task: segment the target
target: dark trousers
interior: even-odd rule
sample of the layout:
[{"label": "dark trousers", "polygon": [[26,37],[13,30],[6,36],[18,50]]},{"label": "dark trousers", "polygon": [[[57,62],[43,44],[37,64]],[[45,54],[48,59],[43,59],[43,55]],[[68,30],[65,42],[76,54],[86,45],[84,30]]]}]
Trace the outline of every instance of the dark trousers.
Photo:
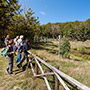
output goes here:
[{"label": "dark trousers", "polygon": [[28,55],[26,53],[22,52],[21,55],[21,59],[19,64],[20,64],[21,66],[24,61],[26,58],[26,63],[28,66],[28,60],[29,62],[28,57]]},{"label": "dark trousers", "polygon": [[10,72],[8,73],[12,73],[13,67],[13,56],[9,57],[11,56],[6,56],[7,62],[8,60],[8,65],[7,70]]}]

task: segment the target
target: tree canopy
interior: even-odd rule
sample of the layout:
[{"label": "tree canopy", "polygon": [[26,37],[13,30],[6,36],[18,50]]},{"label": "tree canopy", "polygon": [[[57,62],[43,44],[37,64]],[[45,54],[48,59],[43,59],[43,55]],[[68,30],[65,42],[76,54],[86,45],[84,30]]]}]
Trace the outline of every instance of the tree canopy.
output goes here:
[{"label": "tree canopy", "polygon": [[69,38],[73,40],[77,40],[84,41],[88,39],[90,39],[90,19],[87,20],[82,22],[76,21],[72,22],[60,23],[51,23],[53,24],[49,23],[45,25],[43,25],[41,26],[44,32],[43,36],[44,35],[46,35],[47,33],[48,37],[52,37],[50,38],[55,37],[55,38],[59,36],[57,35],[61,35],[62,38],[63,36]]},{"label": "tree canopy", "polygon": [[33,15],[35,13],[30,9],[32,8],[27,9],[29,10],[23,13],[25,14],[23,15],[20,13],[24,10],[22,8],[21,10],[21,5],[18,4],[18,0],[1,0],[0,3],[0,36],[4,36],[5,38],[6,34],[8,34],[13,38],[17,35],[24,35],[25,37],[31,39],[29,40],[33,40],[36,35],[38,35],[39,37],[40,33],[40,24],[38,19],[40,18],[36,17]]},{"label": "tree canopy", "polygon": [[[59,36],[57,35],[61,35],[61,37],[65,37],[75,40],[79,40],[84,41],[88,39],[90,39],[90,19],[87,20],[82,22],[76,21],[72,22],[60,23],[48,23],[45,25],[40,25],[39,21],[39,17],[35,17],[34,15],[35,11],[34,13],[30,7],[26,12],[22,9],[21,10],[21,5],[18,4],[18,0],[0,0],[0,38],[4,37],[5,39],[6,34],[10,34],[11,38],[13,38],[17,35],[23,35],[27,38],[28,38],[32,41],[37,38],[41,37],[56,38]],[[24,12],[24,14],[21,14],[21,12]]]}]

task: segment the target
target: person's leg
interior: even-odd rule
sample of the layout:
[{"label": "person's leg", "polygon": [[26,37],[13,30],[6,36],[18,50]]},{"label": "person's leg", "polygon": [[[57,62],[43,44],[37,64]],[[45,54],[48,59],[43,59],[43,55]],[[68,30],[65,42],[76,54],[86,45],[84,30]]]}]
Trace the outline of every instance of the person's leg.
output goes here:
[{"label": "person's leg", "polygon": [[22,66],[22,64],[25,59],[25,53],[23,52],[21,54],[21,58],[20,63]]},{"label": "person's leg", "polygon": [[9,74],[9,57],[7,55],[6,57],[8,64],[8,68],[7,66],[6,70]]},{"label": "person's leg", "polygon": [[20,68],[21,66],[22,68],[22,64],[25,59],[25,53],[23,51],[21,54],[21,58],[20,63],[16,66]]},{"label": "person's leg", "polygon": [[17,55],[16,63],[19,62],[20,62],[21,57],[21,53],[19,51],[18,53],[18,57]]},{"label": "person's leg", "polygon": [[29,66],[29,60],[28,55],[26,55],[27,65],[28,68]]},{"label": "person's leg", "polygon": [[9,64],[9,73],[12,74],[13,68],[13,57],[11,57],[11,60]]},{"label": "person's leg", "polygon": [[25,64],[22,68],[23,71],[27,70],[25,69],[29,67],[29,61],[28,54],[25,53],[25,57],[24,61],[25,59]]},{"label": "person's leg", "polygon": [[6,56],[6,57],[8,61],[8,66],[6,70],[7,70],[9,74],[12,74],[13,64],[13,57]]}]

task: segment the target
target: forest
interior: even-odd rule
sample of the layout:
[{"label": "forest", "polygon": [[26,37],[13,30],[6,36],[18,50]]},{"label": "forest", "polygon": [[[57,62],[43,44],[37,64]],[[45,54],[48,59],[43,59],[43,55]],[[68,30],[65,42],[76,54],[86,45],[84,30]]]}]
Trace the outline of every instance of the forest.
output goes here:
[{"label": "forest", "polygon": [[35,39],[43,37],[52,38],[57,38],[59,34],[60,35],[62,36],[60,37],[65,37],[70,39],[72,40],[85,41],[89,39],[90,39],[90,19],[89,19],[85,21],[76,21],[72,22],[58,23],[50,23],[50,22],[45,25],[40,25],[39,16],[34,16],[35,11],[34,13],[30,7],[27,11],[24,11],[21,7],[21,5],[19,5],[18,0],[0,0],[0,42],[2,42],[7,34],[8,34],[13,38],[17,35],[23,35],[27,38],[29,38],[32,43]]}]

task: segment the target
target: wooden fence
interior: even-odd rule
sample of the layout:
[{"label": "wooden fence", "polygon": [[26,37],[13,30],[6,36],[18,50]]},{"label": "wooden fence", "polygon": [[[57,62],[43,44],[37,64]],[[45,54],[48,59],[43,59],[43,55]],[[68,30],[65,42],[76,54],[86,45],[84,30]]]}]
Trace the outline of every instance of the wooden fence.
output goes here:
[{"label": "wooden fence", "polygon": [[[43,77],[43,78],[45,81],[46,85],[48,89],[49,90],[51,90],[51,88],[49,84],[49,82],[47,78],[48,74],[49,75],[53,76],[51,75],[55,76],[55,90],[59,90],[59,85],[60,87],[61,83],[65,90],[89,90],[90,90],[90,88],[84,85],[71,77],[59,70],[58,71],[59,67],[56,67],[56,68],[47,63],[43,60],[41,59],[37,56],[30,52],[29,51],[29,56],[28,55],[30,62],[30,64],[32,72],[35,77]],[[44,73],[44,71],[42,65],[43,65],[49,69],[50,69],[50,73]],[[32,61],[35,61],[35,65],[33,67]],[[38,70],[40,69],[41,73],[40,75],[38,71]],[[72,89],[70,88],[70,84],[73,88]],[[30,57],[33,56],[32,60]],[[69,87],[68,85],[69,83]]]}]

